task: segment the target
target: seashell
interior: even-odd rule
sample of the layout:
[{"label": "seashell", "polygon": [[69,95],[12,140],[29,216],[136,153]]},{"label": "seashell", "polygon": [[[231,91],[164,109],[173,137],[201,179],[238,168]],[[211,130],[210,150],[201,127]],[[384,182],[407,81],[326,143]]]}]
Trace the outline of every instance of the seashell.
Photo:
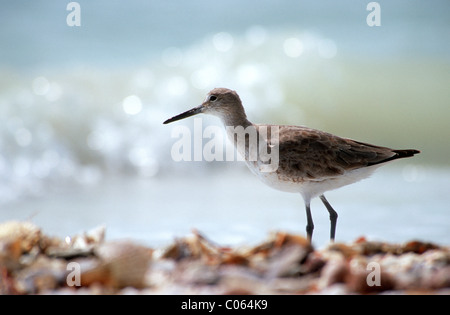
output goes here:
[{"label": "seashell", "polygon": [[152,249],[127,241],[113,241],[102,244],[95,247],[94,252],[98,258],[98,262],[95,266],[81,272],[81,286],[88,286],[94,283],[100,283],[106,286],[119,288],[129,286],[139,288],[146,286],[145,276],[150,265],[150,261],[152,256]]},{"label": "seashell", "polygon": [[102,225],[72,237],[66,237],[64,241],[56,238],[42,237],[41,246],[46,254],[49,256],[69,259],[73,259],[79,257],[85,257],[93,255],[95,246],[96,246],[104,241],[106,227]]},{"label": "seashell", "polygon": [[26,253],[30,251],[36,244],[38,244],[41,238],[41,230],[35,225],[29,222],[10,221],[0,224],[0,242],[15,243],[16,241],[20,241],[19,248],[22,253]]},{"label": "seashell", "polygon": [[318,289],[322,290],[333,285],[337,283],[344,283],[347,276],[349,272],[349,267],[344,255],[340,252],[334,251],[335,250],[325,253],[325,264],[321,270],[320,275],[318,282]]},{"label": "seashell", "polygon": [[360,250],[354,246],[348,245],[349,244],[337,243],[333,243],[329,245],[328,246],[325,253],[324,252],[325,256],[327,252],[335,252],[340,253],[346,260],[350,259],[356,255],[357,255]]},{"label": "seashell", "polygon": [[35,294],[53,290],[60,286],[60,284],[64,282],[66,270],[66,261],[59,259],[53,259],[40,254],[30,265],[22,269],[15,274],[14,288],[15,292],[22,294]]},{"label": "seashell", "polygon": [[413,241],[407,242],[402,248],[402,253],[413,252],[418,254],[422,254],[428,250],[436,249],[440,247],[432,243],[423,242],[415,240]]},{"label": "seashell", "polygon": [[[20,268],[22,264],[21,259],[22,255],[26,253],[31,253],[34,247],[35,249],[41,239],[41,232],[39,228],[33,224],[28,222],[11,221],[0,224],[0,267],[3,266],[10,271]],[[33,257],[38,253],[38,249],[33,252]]]}]

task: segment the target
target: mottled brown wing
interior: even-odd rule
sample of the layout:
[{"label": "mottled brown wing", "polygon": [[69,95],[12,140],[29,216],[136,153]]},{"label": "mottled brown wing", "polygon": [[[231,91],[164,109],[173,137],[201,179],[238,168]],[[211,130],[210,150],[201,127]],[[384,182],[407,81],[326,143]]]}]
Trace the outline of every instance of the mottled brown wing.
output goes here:
[{"label": "mottled brown wing", "polygon": [[280,126],[279,159],[279,165],[278,172],[284,173],[289,172],[291,176],[308,179],[316,179],[326,177],[333,177],[341,175],[348,171],[384,162],[393,158],[396,154],[392,149],[376,146],[338,137],[328,133],[303,127],[291,126]]}]

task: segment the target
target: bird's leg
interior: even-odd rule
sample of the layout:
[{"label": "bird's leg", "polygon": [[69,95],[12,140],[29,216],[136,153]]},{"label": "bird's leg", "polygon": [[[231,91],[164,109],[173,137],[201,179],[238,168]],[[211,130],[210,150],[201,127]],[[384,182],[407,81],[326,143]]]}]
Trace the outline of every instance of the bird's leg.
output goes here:
[{"label": "bird's leg", "polygon": [[307,237],[311,244],[314,226],[311,213],[310,207],[310,203],[309,201],[305,201],[306,210],[307,220],[306,233],[307,231]]},{"label": "bird's leg", "polygon": [[330,215],[330,220],[331,224],[330,231],[330,241],[334,242],[335,236],[336,226],[338,215],[336,211],[335,211],[327,200],[324,195],[321,195],[320,198],[327,209]]}]

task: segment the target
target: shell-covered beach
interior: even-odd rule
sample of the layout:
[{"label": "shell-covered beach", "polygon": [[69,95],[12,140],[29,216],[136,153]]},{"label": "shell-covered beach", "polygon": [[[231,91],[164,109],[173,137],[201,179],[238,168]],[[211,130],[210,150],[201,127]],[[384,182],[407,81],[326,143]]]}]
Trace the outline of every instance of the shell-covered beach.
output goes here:
[{"label": "shell-covered beach", "polygon": [[450,247],[418,241],[411,241],[400,244],[372,241],[361,238],[349,243],[333,243],[317,251],[302,236],[279,232],[270,234],[265,241],[253,246],[225,247],[208,240],[207,236],[196,230],[185,237],[174,239],[172,243],[162,248],[153,248],[128,240],[105,241],[105,227],[101,226],[80,234],[62,239],[47,235],[37,226],[29,222],[8,221],[0,224],[0,294],[222,294],[450,294]]}]

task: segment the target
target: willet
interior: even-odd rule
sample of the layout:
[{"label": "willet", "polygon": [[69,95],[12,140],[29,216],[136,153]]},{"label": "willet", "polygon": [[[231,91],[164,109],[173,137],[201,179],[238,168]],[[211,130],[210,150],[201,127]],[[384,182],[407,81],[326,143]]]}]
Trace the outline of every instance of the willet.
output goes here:
[{"label": "willet", "polygon": [[370,176],[374,170],[388,162],[402,158],[410,157],[421,152],[413,149],[403,150],[397,150],[356,141],[351,139],[343,138],[321,131],[301,126],[271,125],[253,124],[248,120],[240,98],[236,92],[225,88],[216,88],[211,91],[204,102],[199,106],[166,120],[164,124],[169,123],[201,113],[211,114],[219,117],[225,126],[237,127],[241,125],[245,130],[254,129],[258,135],[258,140],[262,130],[272,130],[276,126],[277,138],[275,142],[271,136],[264,136],[268,150],[278,150],[278,165],[272,172],[261,171],[261,166],[267,164],[267,160],[263,160],[259,157],[255,160],[249,159],[251,143],[247,134],[244,143],[239,143],[235,134],[227,134],[237,148],[238,152],[245,156],[246,164],[263,182],[272,187],[283,191],[300,193],[303,197],[306,210],[307,223],[306,227],[307,237],[311,242],[314,227],[311,213],[310,204],[312,198],[319,197],[329,212],[331,225],[330,230],[330,240],[334,241],[338,215],[324,196],[325,192],[353,183]]}]

